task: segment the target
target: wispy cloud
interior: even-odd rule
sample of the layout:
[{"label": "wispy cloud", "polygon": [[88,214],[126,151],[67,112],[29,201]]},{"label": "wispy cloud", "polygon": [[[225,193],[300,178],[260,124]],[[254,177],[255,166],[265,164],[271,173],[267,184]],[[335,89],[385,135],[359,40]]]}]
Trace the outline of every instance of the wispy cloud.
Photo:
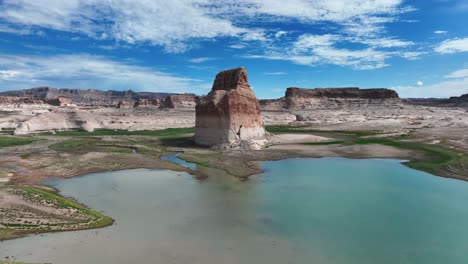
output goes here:
[{"label": "wispy cloud", "polygon": [[[388,23],[401,22],[400,15],[404,13],[414,11],[413,7],[404,4],[403,0],[374,0],[370,1],[356,0],[299,0],[278,2],[277,0],[191,0],[169,1],[158,0],[150,1],[116,0],[70,0],[64,1],[52,0],[4,0],[1,5],[0,22],[4,22],[5,30],[22,29],[17,34],[29,34],[43,28],[76,33],[99,40],[115,40],[119,43],[133,45],[146,44],[162,46],[166,52],[179,53],[197,46],[199,40],[213,40],[219,38],[228,38],[231,44],[226,46],[233,49],[244,49],[251,54],[245,57],[290,61],[302,65],[330,64],[359,69],[375,69],[389,66],[388,58],[401,57],[408,59],[418,59],[422,52],[411,50],[417,43],[390,35],[386,29]],[[308,34],[307,30],[287,31],[283,28],[269,28],[267,23],[274,23],[278,21],[288,21],[309,26],[324,22],[331,26],[328,34],[318,35]],[[191,63],[201,63],[213,59],[206,57],[190,59]],[[107,44],[98,47],[109,49],[113,47]]]},{"label": "wispy cloud", "polygon": [[468,69],[460,69],[462,70],[458,70],[451,73],[447,75],[446,74],[446,78],[464,78],[468,77]]},{"label": "wispy cloud", "polygon": [[263,74],[270,75],[286,75],[289,73],[285,72],[266,72]]},{"label": "wispy cloud", "polygon": [[[370,36],[382,31],[382,24],[395,20],[394,16],[412,10],[412,7],[402,5],[402,0],[375,0],[371,1],[353,0],[318,0],[314,1],[300,0],[281,2],[274,0],[233,0],[219,1],[215,0],[147,1],[119,0],[69,0],[65,1],[37,0],[2,0],[0,19],[8,25],[23,26],[19,34],[27,34],[28,30],[38,27],[70,32],[81,33],[96,39],[106,39],[110,38],[132,44],[140,42],[163,46],[168,52],[182,52],[192,47],[190,40],[209,39],[221,37],[235,37],[243,41],[267,41],[271,38],[280,38],[288,32],[281,30],[268,33],[267,29],[238,26],[243,22],[255,20],[276,21],[280,19],[288,19],[307,24],[320,21],[337,23],[350,33],[357,36]],[[6,30],[13,31],[10,26]]]},{"label": "wispy cloud", "polygon": [[237,49],[243,49],[247,47],[247,45],[245,44],[233,44],[228,46],[230,47],[228,48]]},{"label": "wispy cloud", "polygon": [[434,51],[444,54],[448,54],[460,52],[464,52],[468,51],[468,37],[466,38],[461,38],[449,39],[444,41],[434,48]]},{"label": "wispy cloud", "polygon": [[201,63],[205,62],[219,59],[220,58],[208,57],[201,57],[197,58],[194,58],[189,60],[189,62],[194,63]]},{"label": "wispy cloud", "polygon": [[6,55],[0,56],[0,86],[7,89],[27,88],[37,86],[45,86],[91,88],[108,89],[133,89],[143,91],[162,91],[185,92],[191,91],[200,93],[205,91],[209,84],[206,84],[199,80],[181,77],[134,64],[129,62],[119,62],[105,57],[86,54],[80,54],[76,55],[37,56],[11,55]]},{"label": "wispy cloud", "polygon": [[441,30],[437,30],[433,32],[434,34],[443,35],[447,34],[449,32],[447,31]]},{"label": "wispy cloud", "polygon": [[[325,64],[340,65],[338,66],[349,67],[359,70],[369,70],[381,68],[389,65],[386,60],[393,57],[400,57],[412,60],[417,59],[423,52],[398,51],[390,48],[412,46],[413,42],[407,42],[390,38],[378,40],[367,40],[367,47],[359,49],[339,48],[340,44],[352,42],[356,42],[356,39],[337,34],[326,34],[322,35],[302,34],[286,48],[282,46],[277,47],[270,45],[266,50],[265,54],[243,56],[247,58],[291,61],[296,64],[303,65],[316,66]],[[366,41],[360,41],[362,44]]]}]

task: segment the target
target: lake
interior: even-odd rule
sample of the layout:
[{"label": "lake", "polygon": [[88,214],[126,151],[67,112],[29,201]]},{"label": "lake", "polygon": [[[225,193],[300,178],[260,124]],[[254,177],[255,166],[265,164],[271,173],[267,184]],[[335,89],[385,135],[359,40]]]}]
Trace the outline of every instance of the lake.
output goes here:
[{"label": "lake", "polygon": [[204,264],[275,263],[354,264],[437,263],[468,264],[468,183],[434,176],[405,167],[398,160],[368,159],[321,158],[317,159],[292,159],[262,162],[265,173],[254,176],[245,182],[226,177],[212,177],[202,182],[185,173],[162,170],[139,169],[91,174],[81,177],[47,182],[65,194],[115,219],[115,225],[101,229],[47,234],[0,242],[0,259],[7,255],[15,255],[19,261],[31,262],[116,264],[121,263],[177,263]]}]

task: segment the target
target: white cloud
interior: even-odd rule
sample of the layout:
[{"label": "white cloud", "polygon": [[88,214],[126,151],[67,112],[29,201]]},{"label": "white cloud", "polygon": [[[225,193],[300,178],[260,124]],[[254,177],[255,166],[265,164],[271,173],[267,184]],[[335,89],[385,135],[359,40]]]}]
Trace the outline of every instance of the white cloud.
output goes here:
[{"label": "white cloud", "polygon": [[104,39],[111,35],[114,39],[130,43],[141,42],[147,42],[157,45],[161,45],[171,52],[180,52],[190,47],[186,40],[197,38],[213,38],[221,36],[239,36],[243,34],[249,34],[252,30],[236,27],[230,20],[208,15],[208,8],[202,8],[203,4],[207,4],[211,1],[182,0],[178,1],[144,1],[122,0],[37,0],[33,1],[25,0],[4,0],[0,18],[7,22],[27,26],[35,26],[70,32],[80,32],[99,39]]},{"label": "white cloud", "polygon": [[270,75],[286,75],[289,73],[285,72],[266,72],[263,74]]},{"label": "white cloud", "polygon": [[[297,64],[310,65],[318,63],[339,65],[359,69],[374,69],[387,66],[387,58],[398,56],[409,59],[417,59],[422,53],[409,50],[395,50],[411,47],[416,43],[387,35],[385,24],[399,21],[398,16],[402,13],[415,10],[403,4],[403,0],[296,0],[288,1],[266,0],[180,0],[176,1],[154,0],[34,0],[3,0],[0,22],[22,28],[25,34],[38,28],[46,28],[84,34],[99,40],[112,39],[129,44],[147,43],[162,46],[168,52],[178,53],[183,52],[197,45],[197,40],[211,40],[223,37],[234,38],[242,42],[227,46],[233,49],[254,48],[263,53],[247,57],[288,60]],[[320,22],[332,22],[331,34],[321,35],[302,34],[295,40],[291,40],[293,33],[280,29],[269,30],[266,22],[277,22],[292,21],[310,25]],[[342,48],[340,44],[359,43],[365,46],[360,48]],[[255,28],[240,25],[266,25],[266,28]],[[252,45],[252,42],[260,42],[260,50],[258,45]],[[191,62],[196,63],[203,62],[196,59]],[[288,38],[283,37],[288,33]]]},{"label": "white cloud", "polygon": [[449,32],[447,31],[441,30],[437,30],[433,32],[434,34],[443,35],[447,34]]},{"label": "white cloud", "polygon": [[233,44],[229,46],[229,48],[236,49],[243,49],[247,47],[247,45],[243,44]]},{"label": "white cloud", "polygon": [[425,84],[421,81],[417,81],[416,84],[416,86],[422,86]]},{"label": "white cloud", "polygon": [[344,39],[338,35],[327,34],[325,35],[316,35],[304,34],[299,37],[288,49],[271,47],[265,55],[256,55],[244,56],[247,58],[259,58],[273,60],[281,60],[290,61],[296,64],[313,66],[317,65],[328,64],[350,67],[354,69],[363,70],[377,69],[387,66],[386,59],[397,54],[394,52],[389,52],[377,50],[373,48],[369,48],[354,50],[341,48],[337,48],[336,44]]},{"label": "white cloud", "polygon": [[238,9],[244,13],[255,15],[261,14],[298,19],[304,22],[328,21],[337,22],[343,22],[359,18],[376,16],[384,14],[396,14],[412,10],[411,8],[402,6],[402,0],[375,0],[371,1],[353,0],[336,0],[332,1],[324,0],[318,0],[314,1],[306,0],[279,1],[275,0],[225,0],[222,4]]},{"label": "white cloud", "polygon": [[20,74],[20,72],[12,70],[0,70],[0,81],[4,81],[15,80]]},{"label": "white cloud", "polygon": [[194,63],[202,63],[207,61],[216,60],[219,58],[207,57],[201,57],[199,58],[194,58],[189,60],[189,62]]},{"label": "white cloud", "polygon": [[372,47],[383,48],[407,47],[415,44],[415,43],[411,41],[407,41],[396,39],[397,38],[383,37],[385,38],[367,39],[363,39],[356,41],[360,43],[366,44]]},{"label": "white cloud", "polygon": [[[383,31],[383,24],[395,21],[395,16],[413,9],[402,4],[403,0],[374,0],[370,1],[356,0],[298,0],[288,1],[266,0],[180,0],[176,1],[154,0],[66,0],[2,0],[0,19],[9,24],[33,27],[40,27],[71,32],[79,32],[98,39],[106,39],[110,38],[129,43],[145,42],[162,46],[169,52],[183,52],[191,47],[190,40],[207,39],[222,37],[234,37],[247,41],[266,41],[270,37],[266,29],[241,27],[239,22],[250,21],[275,21],[287,19],[307,23],[314,23],[318,21],[332,22],[343,26],[348,33],[359,36],[379,36]],[[287,32],[280,30],[270,35],[279,38]],[[406,44],[393,39],[393,45],[401,46]]]},{"label": "white cloud", "polygon": [[426,52],[402,52],[397,55],[401,56],[403,58],[410,60],[416,60],[420,59],[420,56],[426,54]]},{"label": "white cloud", "polygon": [[6,89],[14,89],[38,86],[72,87],[87,88],[112,89],[132,89],[144,91],[162,91],[185,92],[205,89],[207,85],[199,80],[175,76],[171,74],[144,67],[129,63],[115,61],[105,57],[85,54],[77,55],[38,56],[6,55],[0,56],[0,86]]},{"label": "white cloud", "polygon": [[468,77],[463,79],[451,80],[438,83],[432,85],[420,86],[402,86],[390,87],[397,91],[402,98],[447,98],[453,96],[459,96],[468,93]]},{"label": "white cloud", "polygon": [[464,52],[468,51],[468,38],[464,38],[460,39],[458,38],[454,38],[456,39],[450,39],[446,40],[441,43],[436,47],[434,49],[436,52],[444,54],[448,54],[460,52]]},{"label": "white cloud", "polygon": [[446,76],[448,78],[464,78],[468,77],[468,69],[460,69],[462,70],[458,70],[451,73]]},{"label": "white cloud", "polygon": [[286,31],[277,31],[275,34],[275,38],[280,38],[285,35],[289,33]]}]

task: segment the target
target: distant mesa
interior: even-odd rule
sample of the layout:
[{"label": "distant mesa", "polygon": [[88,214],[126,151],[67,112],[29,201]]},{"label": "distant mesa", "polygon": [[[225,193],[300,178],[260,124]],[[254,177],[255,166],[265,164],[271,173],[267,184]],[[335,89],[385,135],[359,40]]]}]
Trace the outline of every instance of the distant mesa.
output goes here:
[{"label": "distant mesa", "polygon": [[260,105],[248,82],[248,76],[245,68],[241,67],[236,69],[226,70],[218,73],[214,81],[211,92],[207,96],[200,98],[196,106],[196,123],[195,142],[200,145],[223,149],[247,148],[252,149],[260,149],[266,142],[264,124],[260,110]]},{"label": "distant mesa", "polygon": [[365,107],[369,105],[383,104],[387,105],[396,105],[402,103],[396,91],[390,89],[378,88],[361,89],[357,87],[329,88],[301,88],[291,87],[286,89],[285,96],[277,99],[272,99],[260,100],[262,110],[286,110],[316,109],[329,108],[354,107]]},{"label": "distant mesa", "polygon": [[399,97],[396,91],[390,89],[378,88],[361,89],[357,87],[331,88],[323,88],[307,89],[291,87],[286,89],[286,97],[320,98],[348,98],[371,99],[375,100],[392,99],[398,99]]}]

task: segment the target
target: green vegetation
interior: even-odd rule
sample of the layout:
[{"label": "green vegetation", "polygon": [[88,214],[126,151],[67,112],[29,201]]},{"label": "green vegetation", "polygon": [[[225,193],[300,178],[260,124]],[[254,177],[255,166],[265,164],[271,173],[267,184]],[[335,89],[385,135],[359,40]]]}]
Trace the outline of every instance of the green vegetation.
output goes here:
[{"label": "green vegetation", "polygon": [[378,144],[422,152],[424,155],[424,159],[413,160],[406,163],[406,165],[412,168],[432,173],[436,173],[442,170],[452,170],[460,166],[465,168],[468,164],[468,156],[460,154],[452,150],[442,147],[438,145],[407,141],[402,141],[396,138],[359,138],[353,141],[353,143],[361,145],[366,144]]},{"label": "green vegetation", "polygon": [[267,126],[265,127],[266,131],[270,132],[271,133],[312,133],[317,134],[324,133],[328,134],[331,133],[335,134],[348,135],[360,137],[365,136],[375,135],[380,133],[380,131],[353,131],[331,130],[321,130],[311,129],[304,126],[299,126],[277,125],[270,125],[272,126]]},{"label": "green vegetation", "polygon": [[37,198],[38,197],[45,200],[50,203],[56,205],[61,208],[68,208],[66,209],[72,208],[77,210],[93,218],[93,222],[86,228],[96,228],[108,226],[113,223],[113,219],[109,217],[105,216],[100,213],[83,206],[75,202],[54,194],[40,190],[39,189],[27,186],[23,186],[19,188],[31,194],[35,194]]},{"label": "green vegetation", "polygon": [[304,145],[328,145],[343,144],[346,142],[342,140],[338,140],[340,141],[330,141],[316,142],[304,143]]},{"label": "green vegetation", "polygon": [[[190,128],[169,128],[161,130],[146,130],[138,131],[116,130],[97,130],[92,132],[80,131],[66,131],[58,132],[54,135],[61,136],[151,136],[166,137],[170,137],[177,136],[185,134],[194,133],[194,127]],[[51,133],[45,133],[48,135],[52,135]]]},{"label": "green vegetation", "polygon": [[5,147],[16,146],[21,145],[25,145],[30,144],[39,140],[31,137],[18,137],[4,136],[0,136],[0,148]]},{"label": "green vegetation", "polygon": [[98,138],[87,138],[73,139],[67,140],[50,145],[49,148],[58,151],[79,153],[90,152],[110,152],[115,153],[128,154],[132,153],[135,148],[131,146],[123,145],[119,142],[105,142]]},{"label": "green vegetation", "polygon": [[[443,147],[439,145],[422,143],[408,140],[408,136],[390,137],[381,138],[363,137],[365,136],[378,134],[377,132],[359,131],[327,131],[329,134],[333,134],[334,138],[339,138],[343,140],[339,140],[320,142],[304,143],[304,145],[333,145],[337,144],[348,145],[356,145],[377,144],[394,147],[407,150],[415,151],[421,153],[422,158],[415,156],[414,159],[405,163],[409,167],[434,174],[447,174],[447,172],[462,175],[467,172],[468,164],[468,156]],[[309,133],[318,134],[326,132],[322,131],[283,126],[268,127],[269,131],[281,131],[281,133],[291,133],[291,131],[298,133]],[[341,138],[340,135],[347,135]]]},{"label": "green vegetation", "polygon": [[[47,212],[33,211],[40,214],[36,216],[45,220],[50,219],[59,219],[63,222],[67,218],[67,223],[36,223],[26,221],[22,223],[7,222],[12,217],[7,217],[10,213],[8,208],[3,209],[5,215],[1,222],[4,227],[0,229],[0,240],[13,238],[31,233],[55,232],[59,231],[78,230],[97,228],[108,226],[113,223],[113,219],[68,199],[30,186],[19,186],[15,187],[4,187],[23,197],[27,201],[31,203],[46,206],[52,208],[69,210],[74,215],[80,215],[82,217],[74,218],[70,215],[59,215],[55,216]],[[10,214],[14,215],[13,219],[20,217],[13,210]]]}]

